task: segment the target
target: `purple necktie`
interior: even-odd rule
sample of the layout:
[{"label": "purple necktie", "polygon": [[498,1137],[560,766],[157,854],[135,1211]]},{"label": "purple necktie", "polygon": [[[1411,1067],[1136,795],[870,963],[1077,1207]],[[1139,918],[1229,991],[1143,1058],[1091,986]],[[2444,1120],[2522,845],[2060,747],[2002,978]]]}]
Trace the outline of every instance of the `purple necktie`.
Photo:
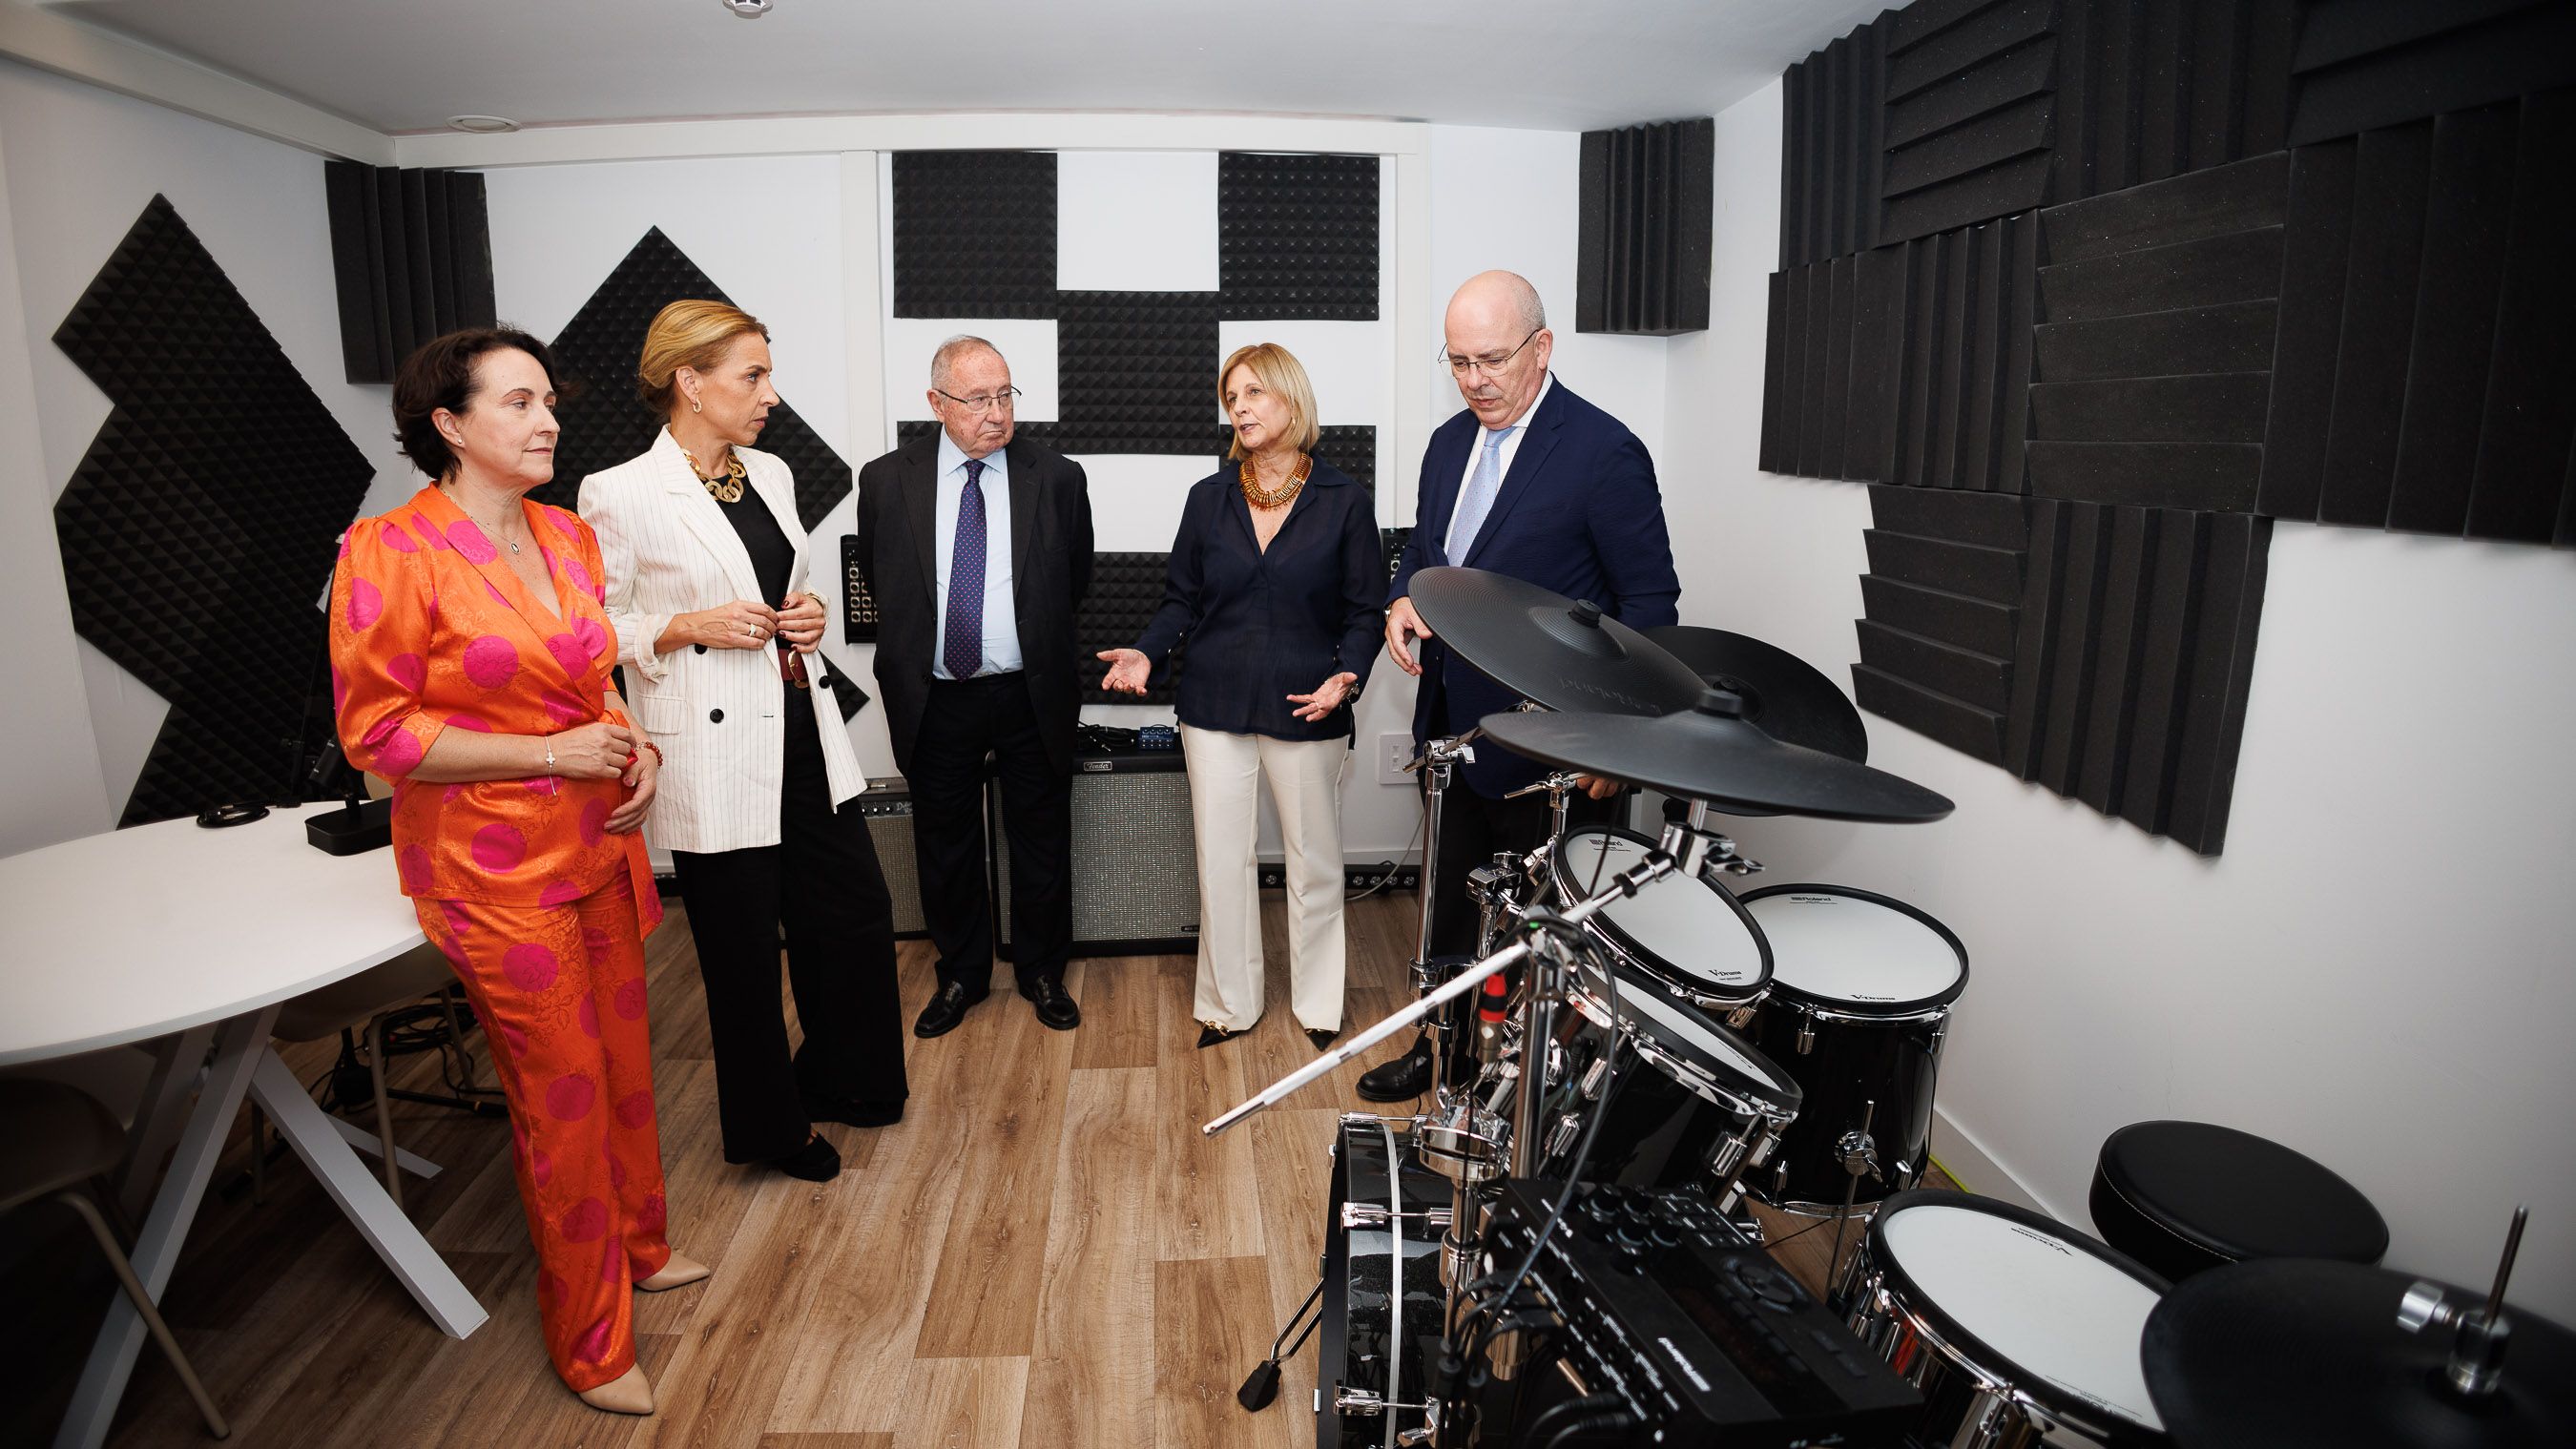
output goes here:
[{"label": "purple necktie", "polygon": [[943,660],[952,678],[962,680],[972,678],[982,666],[982,618],[985,606],[987,524],[984,499],[980,489],[980,476],[987,465],[980,459],[968,459],[965,464],[967,478],[960,500],[956,521],[948,595],[948,610]]}]

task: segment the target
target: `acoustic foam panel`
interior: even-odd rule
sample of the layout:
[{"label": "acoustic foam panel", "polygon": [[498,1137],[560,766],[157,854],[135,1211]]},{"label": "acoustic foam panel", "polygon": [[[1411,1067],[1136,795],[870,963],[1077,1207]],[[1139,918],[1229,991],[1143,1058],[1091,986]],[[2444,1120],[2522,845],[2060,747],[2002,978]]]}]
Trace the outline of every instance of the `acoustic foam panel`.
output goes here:
[{"label": "acoustic foam panel", "polygon": [[1578,332],[1664,336],[1708,328],[1714,173],[1713,121],[1706,118],[1583,133],[1580,153],[1576,317]]},{"label": "acoustic foam panel", "polygon": [[2565,257],[2576,215],[2566,178],[2576,174],[2576,90],[2563,89],[2296,149],[2292,154],[2275,383],[2266,423],[2258,511],[2273,517],[2564,545],[2571,542],[2570,446],[2576,435],[2576,282]]},{"label": "acoustic foam panel", "polygon": [[[2039,222],[2048,264],[2038,270],[2042,344],[2039,369],[2030,390],[2031,432],[2027,455],[2033,493],[2101,503],[2242,511],[2252,507],[2262,467],[2262,438],[2271,382],[2268,349],[2233,346],[2234,333],[2203,319],[2267,316],[2279,291],[2289,170],[2287,154],[2277,153],[2043,210]],[[2083,363],[2064,379],[2048,371],[2049,359],[2071,348]],[[2194,343],[2216,343],[2212,357],[2198,356]]]},{"label": "acoustic foam panel", "polygon": [[1376,321],[1379,317],[1380,158],[1372,155],[1225,153],[1219,154],[1218,224],[1220,269],[1219,316],[1226,319]]},{"label": "acoustic foam panel", "polygon": [[290,786],[323,656],[325,619],[315,605],[333,570],[337,540],[363,499],[374,471],[166,198],[155,195],[57,329],[53,340],[111,401],[111,412],[56,503],[55,522],[76,631],[169,702],[169,711],[119,819],[123,826],[193,814],[218,801],[279,799]]},{"label": "acoustic foam panel", "polygon": [[370,167],[356,162],[326,162],[326,194],[346,379],[353,383],[390,383],[401,362],[422,343],[452,330],[492,325],[497,317],[483,178],[478,173]]},{"label": "acoustic foam panel", "polygon": [[1774,472],[1985,491],[2022,491],[2038,249],[2036,216],[2027,214],[1780,273],[1772,278],[1760,466]]},{"label": "acoustic foam panel", "polygon": [[1144,697],[1114,693],[1097,687],[1107,667],[1094,657],[1100,651],[1131,646],[1143,633],[1162,603],[1167,582],[1169,554],[1157,552],[1103,552],[1095,553],[1089,587],[1076,615],[1077,676],[1082,682],[1083,703],[1172,705],[1177,669],[1183,666],[1185,647],[1177,648]]},{"label": "acoustic foam panel", "polygon": [[2297,146],[2576,84],[2576,5],[2564,0],[2305,0],[2293,63],[2297,92],[2287,140]]},{"label": "acoustic foam panel", "polygon": [[1853,670],[1855,698],[1861,706],[1989,763],[2001,763],[2012,690],[2017,617],[2025,591],[2022,576],[2029,504],[2019,497],[1891,486],[1871,488],[1873,527],[1865,534],[1871,570],[1862,580],[1866,617],[1856,623],[1861,655]]},{"label": "acoustic foam panel", "polygon": [[1059,414],[1052,445],[1068,453],[1205,453],[1217,413],[1217,305],[1210,293],[1066,292],[1059,294]]},{"label": "acoustic foam panel", "polygon": [[[563,375],[557,377],[559,436],[554,480],[531,495],[541,501],[572,509],[583,477],[624,462],[647,450],[664,424],[637,396],[636,366],[651,318],[672,301],[696,297],[730,302],[730,298],[656,227],[631,248],[550,344]],[[798,518],[810,531],[852,487],[852,468],[784,402],[772,409],[758,447],[783,459],[793,472]]]},{"label": "acoustic foam panel", "polygon": [[900,317],[1047,318],[1057,316],[1057,160],[1052,152],[952,151],[899,151],[894,154],[892,173],[893,314]]},{"label": "acoustic foam panel", "polygon": [[2207,855],[2221,852],[2252,669],[2271,523],[2249,515],[2039,500],[2034,500],[2022,624],[2003,765],[2012,772]]},{"label": "acoustic foam panel", "polygon": [[1923,0],[1862,26],[1785,72],[1781,266],[1809,264],[2042,206],[2082,199],[2280,149],[2287,124],[2297,0]]}]

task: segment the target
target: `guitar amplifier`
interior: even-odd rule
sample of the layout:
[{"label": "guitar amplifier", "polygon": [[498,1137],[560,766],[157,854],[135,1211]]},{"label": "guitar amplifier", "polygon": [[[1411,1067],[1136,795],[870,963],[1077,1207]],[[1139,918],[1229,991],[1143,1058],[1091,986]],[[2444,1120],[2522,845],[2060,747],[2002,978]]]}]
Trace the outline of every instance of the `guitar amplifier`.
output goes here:
[{"label": "guitar amplifier", "polygon": [[920,897],[912,821],[913,808],[907,782],[900,776],[870,779],[868,787],[855,803],[867,821],[872,840],[892,900],[895,933],[898,939],[919,939],[928,935]]},{"label": "guitar amplifier", "polygon": [[[1199,899],[1190,793],[1180,749],[1077,755],[1071,789],[1072,954],[1079,956],[1195,954],[1199,929]],[[998,956],[1011,960],[1009,863],[998,782],[987,785],[988,844]]]}]

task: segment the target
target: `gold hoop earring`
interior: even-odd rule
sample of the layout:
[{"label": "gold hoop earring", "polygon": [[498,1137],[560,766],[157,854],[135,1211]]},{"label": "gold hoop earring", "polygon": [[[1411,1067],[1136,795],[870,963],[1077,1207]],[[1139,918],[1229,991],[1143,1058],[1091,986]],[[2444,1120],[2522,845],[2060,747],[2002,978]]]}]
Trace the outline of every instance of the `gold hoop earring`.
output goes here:
[{"label": "gold hoop earring", "polygon": [[700,413],[702,409],[700,402],[692,397],[691,402],[691,409],[693,414]]}]

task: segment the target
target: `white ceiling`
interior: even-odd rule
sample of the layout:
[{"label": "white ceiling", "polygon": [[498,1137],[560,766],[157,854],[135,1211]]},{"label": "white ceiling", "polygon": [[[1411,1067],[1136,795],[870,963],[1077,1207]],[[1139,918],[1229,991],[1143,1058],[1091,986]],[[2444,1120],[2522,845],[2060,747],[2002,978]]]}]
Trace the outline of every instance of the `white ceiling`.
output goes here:
[{"label": "white ceiling", "polygon": [[46,0],[51,13],[120,33],[389,134],[441,129],[451,114],[498,114],[528,124],[745,116],[963,111],[1181,111],[1370,117],[1550,129],[1587,129],[1715,113],[1884,7],[1886,0],[1325,0],[1234,6],[1195,0],[778,0],[768,17],[743,21],[713,0]]}]

